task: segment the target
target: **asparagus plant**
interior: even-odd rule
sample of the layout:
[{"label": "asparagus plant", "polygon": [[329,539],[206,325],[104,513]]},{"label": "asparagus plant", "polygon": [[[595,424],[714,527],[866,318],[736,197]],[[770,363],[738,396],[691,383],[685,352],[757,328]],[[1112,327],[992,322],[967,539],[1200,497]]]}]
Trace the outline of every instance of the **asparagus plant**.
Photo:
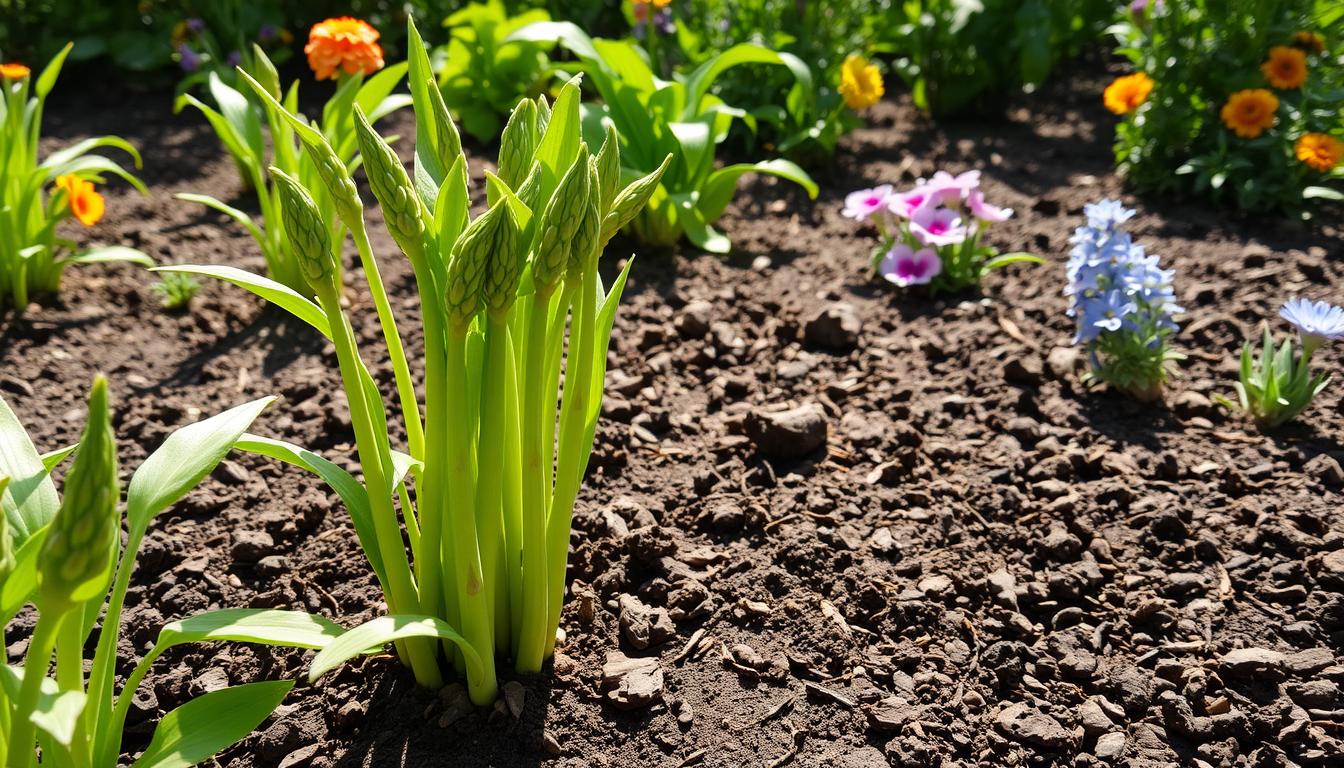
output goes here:
[{"label": "asparagus plant", "polygon": [[[121,614],[140,545],[153,518],[176,502],[208,475],[273,398],[263,398],[175,431],[132,475],[125,495],[127,544],[121,548],[121,485],[106,382],[101,376],[95,379],[89,399],[89,416],[79,445],[39,456],[12,410],[0,398],[0,629],[31,602],[37,616],[22,666],[0,665],[0,766],[27,768],[37,765],[77,768],[118,765],[123,728],[135,693],[158,657],[173,646],[188,642],[228,640],[319,649],[341,632],[330,620],[294,611],[247,609],[213,611],[176,621],[163,628],[152,650],[135,666],[118,693],[113,676],[118,665]],[[247,684],[209,692],[164,715],[135,766],[142,768],[198,764],[244,737],[278,705],[294,683],[282,680]],[[73,452],[76,457],[65,479],[63,496],[58,494],[49,473]],[[83,654],[101,614],[91,667]],[[46,676],[54,656],[55,679]]]},{"label": "asparagus plant", "polygon": [[[503,131],[497,174],[486,171],[485,212],[471,219],[467,164],[458,132],[436,86],[422,41],[412,22],[409,27],[409,79],[417,125],[413,177],[356,104],[356,134],[367,178],[395,243],[408,260],[417,282],[425,342],[423,394],[400,392],[401,415],[411,435],[423,416],[423,439],[396,451],[389,416],[341,305],[342,280],[313,189],[273,167],[287,233],[308,285],[308,297],[258,277],[232,272],[225,277],[290,311],[333,340],[350,410],[363,483],[323,458],[292,444],[260,437],[245,438],[239,445],[320,474],[345,501],[361,543],[388,601],[389,613],[348,632],[315,657],[309,676],[314,678],[371,647],[391,642],[422,685],[440,687],[452,669],[465,674],[471,698],[481,705],[495,700],[497,660],[510,660],[520,672],[537,672],[553,652],[563,599],[571,517],[589,458],[601,401],[608,340],[630,263],[607,290],[598,271],[598,259],[610,238],[644,208],[668,164],[623,186],[618,136],[611,126],[596,154],[582,139],[578,77],[564,85],[552,107],[545,98],[520,101]],[[362,200],[323,135],[288,115],[346,227],[367,250]],[[272,110],[288,114],[263,86],[251,83]],[[387,337],[394,367],[404,366],[399,340]],[[373,296],[382,292],[377,269],[365,270]],[[219,268],[168,267],[210,274]]]}]

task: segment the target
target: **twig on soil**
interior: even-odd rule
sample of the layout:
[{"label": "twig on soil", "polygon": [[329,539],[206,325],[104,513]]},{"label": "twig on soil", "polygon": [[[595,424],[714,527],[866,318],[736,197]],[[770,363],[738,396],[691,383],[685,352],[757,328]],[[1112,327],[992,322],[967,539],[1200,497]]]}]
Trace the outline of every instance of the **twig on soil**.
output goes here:
[{"label": "twig on soil", "polygon": [[769,768],[778,768],[792,761],[798,753],[800,743],[805,732],[799,730],[794,727],[791,721],[785,720],[784,723],[789,728],[791,740],[787,753],[774,761],[770,764]]},{"label": "twig on soil", "polygon": [[791,710],[796,701],[796,696],[789,696],[780,702],[765,714],[755,720],[751,725],[754,727],[759,726],[787,711]]},{"label": "twig on soil", "polygon": [[695,631],[680,652],[671,660],[673,664],[678,664],[690,656],[698,647],[706,635],[707,627],[701,627]]},{"label": "twig on soil", "polygon": [[700,763],[709,750],[702,748],[691,753],[679,763],[678,768],[684,768],[691,765]]}]

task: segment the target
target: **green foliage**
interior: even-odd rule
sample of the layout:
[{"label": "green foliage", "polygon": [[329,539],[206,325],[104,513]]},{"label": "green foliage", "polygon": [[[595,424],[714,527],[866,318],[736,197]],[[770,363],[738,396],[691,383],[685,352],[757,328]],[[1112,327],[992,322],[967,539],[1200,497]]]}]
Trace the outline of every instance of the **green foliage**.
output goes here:
[{"label": "green foliage", "polygon": [[910,86],[915,105],[937,116],[965,113],[982,113],[1000,109],[1017,89],[1039,86],[1062,59],[1078,54],[1084,46],[1094,41],[1116,10],[1114,0],[1078,0],[1074,2],[1053,2],[1049,0],[903,0],[896,11],[902,17],[890,40],[890,49],[897,54],[896,69]]},{"label": "green foliage", "polygon": [[[1322,132],[1344,140],[1344,6],[1317,0],[1195,0],[1191,2],[1169,2],[1113,26],[1120,52],[1155,83],[1150,98],[1116,125],[1115,162],[1132,186],[1141,191],[1200,195],[1249,211],[1300,211],[1312,196],[1340,199],[1344,167],[1325,172],[1310,168],[1295,157],[1294,144],[1306,132]],[[1248,88],[1272,91],[1279,103],[1274,126],[1257,136],[1239,137],[1220,116],[1231,94]],[[1305,45],[1308,78],[1300,88],[1273,88],[1260,69],[1275,46],[1293,46],[1298,32],[1319,34],[1327,48],[1318,54]]]},{"label": "green foliage", "polygon": [[179,273],[164,273],[157,282],[150,286],[151,291],[158,297],[162,308],[171,312],[180,312],[188,310],[201,287],[201,283],[189,274]]},{"label": "green foliage", "polygon": [[1273,338],[1266,324],[1258,357],[1254,356],[1251,341],[1245,342],[1240,357],[1239,380],[1236,384],[1237,402],[1233,403],[1225,398],[1217,398],[1223,405],[1239,409],[1264,427],[1276,427],[1296,418],[1330,382],[1329,375],[1312,376],[1310,371],[1311,349],[1305,347],[1301,355],[1296,355],[1291,338],[1285,339],[1276,351]]},{"label": "green foliage", "polygon": [[[408,95],[392,93],[406,72],[406,64],[392,65],[365,79],[362,75],[342,76],[333,96],[324,104],[320,121],[310,121],[297,113],[299,83],[295,82],[283,93],[273,64],[259,48],[253,48],[253,70],[242,74],[257,84],[255,100],[211,72],[207,80],[213,106],[188,93],[178,98],[177,107],[193,106],[205,116],[236,163],[245,184],[257,193],[262,216],[260,223],[246,213],[210,196],[180,193],[177,198],[204,205],[239,222],[248,230],[262,251],[270,278],[300,292],[307,289],[300,262],[288,241],[280,201],[282,190],[266,169],[275,167],[313,192],[329,241],[339,242],[342,230],[337,208],[358,204],[352,183],[338,185],[338,195],[329,194],[322,178],[337,177],[345,180],[360,162],[354,132],[354,109],[360,107],[375,121],[411,103]],[[320,135],[332,152],[315,158],[298,149]],[[263,124],[271,136],[269,158],[263,134]]]},{"label": "green foliage", "polygon": [[[415,220],[396,225],[396,241],[415,272],[426,344],[422,403],[415,388],[397,388],[408,444],[405,454],[394,449],[388,409],[360,353],[336,283],[315,284],[316,304],[263,278],[207,267],[169,268],[221,277],[264,296],[328,334],[333,340],[355,434],[362,482],[336,464],[291,444],[248,435],[238,446],[318,473],[342,498],[392,613],[351,631],[315,659],[309,676],[316,677],[369,648],[391,642],[422,685],[438,688],[453,669],[465,674],[472,700],[486,704],[497,696],[495,661],[512,657],[518,670],[535,673],[552,652],[563,599],[571,517],[593,442],[601,401],[608,343],[626,272],[608,290],[598,272],[598,260],[608,238],[649,200],[668,164],[628,185],[619,178],[618,137],[610,130],[595,157],[583,137],[577,77],[563,86],[553,108],[544,100],[522,102],[511,116],[500,151],[501,176],[487,173],[486,212],[471,218],[467,162],[414,25],[409,26],[409,78],[417,120],[414,179],[396,160],[385,140],[357,113],[358,139],[372,190],[386,218]],[[394,323],[382,325],[395,370],[407,365]],[[364,271],[372,294],[383,295],[371,252]],[[343,221],[359,242],[363,211],[345,211]],[[312,208],[310,195],[288,194],[284,204]],[[304,152],[319,155],[323,138],[316,133]]]},{"label": "green foliage", "polygon": [[[195,487],[214,469],[272,398],[255,401],[176,431],[133,472],[126,494],[124,515],[106,380],[96,377],[89,399],[89,415],[79,445],[41,458],[8,405],[0,398],[0,507],[3,511],[0,579],[0,624],[7,624],[30,602],[38,614],[22,666],[0,666],[0,764],[14,767],[116,765],[121,751],[121,737],[133,697],[156,658],[181,643],[223,640],[321,649],[342,631],[330,621],[298,612],[247,609],[209,612],[165,626],[156,644],[136,666],[119,692],[115,688],[121,613],[138,552],[151,520]],[[165,715],[136,766],[184,766],[199,763],[244,737],[276,707],[293,683],[281,681],[228,688],[202,696]],[[65,479],[63,498],[56,491],[50,470],[73,451],[75,460]],[[91,640],[97,648],[90,667],[83,654]],[[119,543],[123,522],[129,535],[124,550]],[[103,627],[94,636],[94,624],[101,614]],[[54,656],[55,679],[46,676]]]},{"label": "green foliage", "polygon": [[[74,216],[69,193],[55,190],[57,179],[68,176],[92,183],[103,183],[108,175],[119,176],[144,194],[148,193],[141,181],[113,160],[91,151],[107,146],[127,152],[139,168],[141,158],[133,146],[120,137],[106,136],[87,139],[38,159],[42,120],[46,99],[53,88],[71,47],[67,45],[44,69],[13,81],[0,76],[0,313],[9,307],[21,313],[32,299],[58,292],[62,274],[69,264],[115,261],[128,261],[152,267],[153,262],[142,252],[122,247],[81,249],[75,241],[56,232],[58,225]],[[89,192],[101,204],[101,197],[95,192]]]},{"label": "green foliage", "polygon": [[482,141],[492,141],[499,135],[503,119],[521,99],[538,95],[550,68],[548,53],[552,46],[544,42],[520,41],[505,42],[512,33],[528,24],[551,19],[545,10],[530,10],[511,17],[502,0],[489,0],[483,3],[475,2],[446,18],[443,23],[450,31],[450,42],[434,51],[433,59],[446,106],[451,109],[466,132]]},{"label": "green foliage", "polygon": [[629,223],[634,236],[646,243],[670,247],[685,235],[697,246],[713,253],[728,253],[730,240],[712,227],[735,196],[738,179],[747,173],[771,174],[798,184],[814,199],[818,189],[807,173],[791,161],[780,159],[715,168],[715,148],[726,139],[735,119],[754,128],[755,117],[709,93],[720,74],[743,64],[765,64],[788,67],[798,78],[806,77],[806,66],[794,71],[792,58],[753,44],[741,44],[716,55],[683,77],[671,82],[657,78],[642,50],[630,41],[595,40],[567,21],[532,24],[514,34],[518,39],[556,40],[576,56],[587,79],[601,96],[603,104],[583,106],[583,134],[589,146],[598,146],[605,136],[605,125],[611,123],[619,137],[621,174],[627,180],[654,173],[667,158],[672,158],[649,202]]}]

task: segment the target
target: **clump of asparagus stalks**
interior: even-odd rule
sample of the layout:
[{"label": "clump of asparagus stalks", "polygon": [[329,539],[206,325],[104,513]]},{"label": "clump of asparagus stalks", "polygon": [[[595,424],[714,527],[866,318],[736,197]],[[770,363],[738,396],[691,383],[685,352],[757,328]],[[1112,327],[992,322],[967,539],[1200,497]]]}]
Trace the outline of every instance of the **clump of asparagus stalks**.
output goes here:
[{"label": "clump of asparagus stalks", "polygon": [[[413,177],[356,106],[357,137],[366,174],[392,237],[413,268],[421,304],[425,348],[423,394],[416,392],[381,285],[371,286],[397,383],[399,406],[409,444],[406,453],[395,451],[385,403],[363,360],[340,299],[339,266],[312,194],[300,182],[272,168],[281,196],[285,227],[317,304],[262,278],[214,268],[174,267],[222,277],[264,295],[315,326],[333,340],[350,408],[364,484],[309,451],[262,437],[239,444],[322,474],[347,503],[354,526],[385,593],[390,613],[348,632],[313,659],[312,678],[373,647],[391,642],[422,685],[441,687],[449,667],[465,673],[472,700],[486,705],[497,696],[496,662],[510,660],[519,672],[537,672],[553,652],[563,602],[571,518],[592,447],[601,402],[608,342],[627,271],[607,290],[599,274],[598,259],[609,239],[644,207],[666,168],[622,185],[617,134],[610,126],[596,153],[582,139],[578,77],[563,86],[552,107],[545,98],[520,101],[503,133],[497,173],[486,173],[486,212],[471,219],[467,164],[458,133],[433,80],[423,43],[411,24],[409,74],[417,127]],[[361,201],[348,173],[320,132],[276,103],[265,88],[253,88],[293,125],[358,247],[371,285],[380,280],[367,238]]]}]

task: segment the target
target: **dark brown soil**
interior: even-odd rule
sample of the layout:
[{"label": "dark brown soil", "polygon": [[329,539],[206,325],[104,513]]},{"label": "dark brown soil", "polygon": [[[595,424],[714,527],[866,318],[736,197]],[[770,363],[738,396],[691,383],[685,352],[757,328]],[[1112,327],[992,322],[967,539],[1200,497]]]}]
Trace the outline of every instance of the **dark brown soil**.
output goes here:
[{"label": "dark brown soil", "polygon": [[[575,525],[571,598],[555,670],[523,682],[524,711],[453,713],[454,694],[419,690],[391,657],[374,658],[297,688],[274,718],[218,762],[230,766],[742,766],[1338,766],[1344,745],[1344,515],[1341,511],[1344,387],[1329,388],[1301,424],[1266,435],[1209,403],[1232,389],[1235,350],[1290,295],[1344,301],[1340,218],[1312,226],[1220,214],[1197,203],[1131,199],[1110,169],[1111,118],[1099,107],[1100,72],[1020,101],[1001,122],[931,125],[902,98],[882,104],[819,176],[824,192],[816,203],[770,180],[747,185],[723,222],[737,249],[726,261],[684,250],[640,255],[616,328],[605,413]],[[137,269],[99,266],[70,272],[60,301],[0,327],[0,387],[45,451],[74,440],[82,417],[82,395],[96,370],[112,377],[124,465],[132,467],[174,427],[254,397],[283,394],[255,428],[349,463],[352,440],[330,346],[232,286],[208,283],[190,315],[161,313]],[[165,621],[215,606],[270,606],[316,610],[351,626],[384,610],[343,508],[318,480],[268,461],[239,455],[155,523],[134,581],[122,652],[142,651]],[[1189,357],[1162,408],[1079,387],[1061,290],[1068,238],[1086,201],[1119,194],[1139,208],[1136,237],[1178,271],[1178,293],[1191,312],[1177,341]],[[263,266],[243,230],[169,196],[188,189],[250,204],[203,120],[170,114],[168,93],[57,92],[48,133],[53,147],[94,132],[122,133],[146,150],[149,200],[112,187],[106,220],[90,237],[140,246],[161,261]],[[865,272],[872,237],[838,215],[843,195],[855,187],[907,182],[938,169],[982,168],[991,197],[1018,210],[993,236],[998,246],[1046,255],[1048,267],[1015,267],[988,279],[984,295],[934,299],[875,286]],[[152,720],[210,683],[302,676],[308,655],[223,645],[175,652],[154,670],[126,748],[143,748]],[[663,695],[635,709],[618,709],[603,684],[603,663],[615,652],[657,660]],[[760,435],[769,411],[811,404],[829,431],[824,446],[795,459],[766,458],[754,438],[785,453],[798,444]],[[376,248],[405,330],[416,328],[416,301],[408,270],[377,222]],[[662,620],[676,627],[672,638],[640,652],[623,636],[620,618]],[[348,296],[370,360],[377,356],[373,310],[356,273]],[[1338,347],[1318,355],[1322,368],[1341,370]],[[618,242],[611,262],[635,249]]]}]

